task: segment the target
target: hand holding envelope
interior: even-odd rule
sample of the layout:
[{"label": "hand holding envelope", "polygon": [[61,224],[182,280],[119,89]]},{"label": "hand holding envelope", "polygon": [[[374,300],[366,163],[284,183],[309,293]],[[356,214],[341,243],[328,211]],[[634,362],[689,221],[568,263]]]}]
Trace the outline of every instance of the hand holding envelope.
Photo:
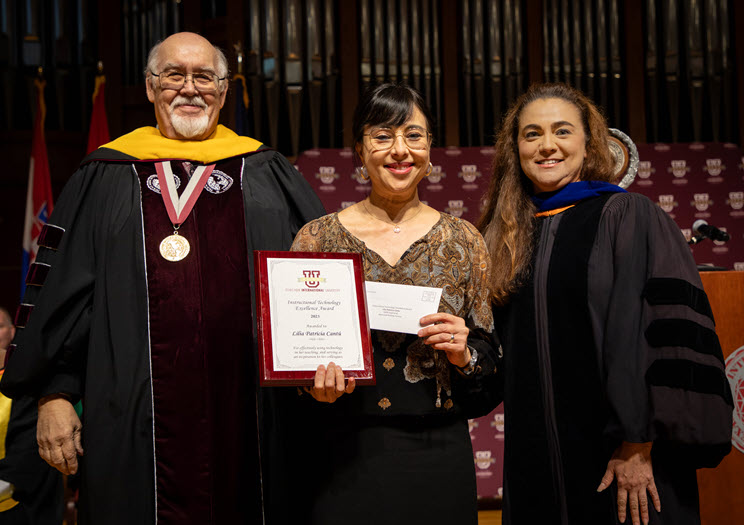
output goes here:
[{"label": "hand holding envelope", "polygon": [[425,339],[424,343],[437,350],[446,351],[449,360],[453,365],[461,367],[466,366],[471,358],[467,345],[468,330],[463,319],[456,316],[438,311],[442,289],[429,287],[403,285],[375,282],[365,282],[370,328],[374,329],[415,334]]},{"label": "hand holding envelope", "polygon": [[[462,318],[446,313],[437,311],[443,290],[436,288],[375,282],[365,282],[370,329],[416,334],[424,340],[424,344],[430,345],[433,349],[446,352],[449,361],[455,366],[464,367],[469,363],[471,356],[467,344],[469,330]],[[355,390],[355,380],[351,377],[346,383],[342,368],[330,362],[328,367],[321,365],[317,368],[314,386],[306,389],[317,401],[333,403],[345,393],[349,394]]]},{"label": "hand holding envelope", "polygon": [[465,367],[469,364],[471,357],[470,351],[467,345],[467,340],[469,333],[469,329],[465,324],[464,319],[444,312],[425,316],[420,320],[422,325],[427,325],[418,331],[418,336],[424,338],[424,344],[430,345],[433,349],[446,352],[448,360],[454,365],[461,368]]}]

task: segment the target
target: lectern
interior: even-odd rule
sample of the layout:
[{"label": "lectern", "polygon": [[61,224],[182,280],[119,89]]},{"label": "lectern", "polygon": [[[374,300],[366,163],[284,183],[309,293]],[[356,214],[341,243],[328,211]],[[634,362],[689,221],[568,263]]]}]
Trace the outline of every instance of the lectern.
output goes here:
[{"label": "lectern", "polygon": [[716,469],[699,469],[698,476],[702,525],[726,525],[736,523],[744,523],[744,426],[743,422],[744,418],[744,272],[728,271],[701,272],[702,283],[709,299],[716,323],[716,329],[727,365],[727,374],[732,385],[735,408],[735,417],[738,421],[734,428],[735,437],[733,450]]}]

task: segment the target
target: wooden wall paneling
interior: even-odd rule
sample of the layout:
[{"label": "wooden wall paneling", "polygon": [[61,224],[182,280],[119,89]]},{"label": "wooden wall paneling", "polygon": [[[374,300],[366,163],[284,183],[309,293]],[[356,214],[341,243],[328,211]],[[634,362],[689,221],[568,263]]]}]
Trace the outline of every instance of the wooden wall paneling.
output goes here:
[{"label": "wooden wall paneling", "polygon": [[596,55],[596,44],[594,36],[595,25],[594,18],[594,2],[589,1],[584,3],[583,17],[583,29],[584,51],[582,57],[584,62],[585,76],[584,90],[589,97],[596,101],[595,95],[596,93],[596,84],[597,68],[595,63]]},{"label": "wooden wall paneling", "polygon": [[[681,73],[680,50],[678,28],[678,17],[681,11],[678,0],[662,0],[662,22],[656,26],[664,28],[663,33],[664,46],[662,51],[664,58],[665,90],[661,92],[667,103],[668,123],[670,127],[671,141],[677,143],[679,132],[679,123],[680,119],[679,110]],[[664,140],[662,136],[656,139]],[[660,107],[654,110],[659,111]]]},{"label": "wooden wall paneling", "polygon": [[598,88],[594,96],[594,100],[604,108],[606,115],[610,115],[609,93],[610,89],[608,78],[608,52],[607,17],[606,4],[605,0],[602,0],[595,3],[596,44],[598,75],[597,74]]},{"label": "wooden wall paneling", "polygon": [[459,115],[459,126],[462,131],[461,139],[462,141],[461,145],[471,146],[473,143],[473,114],[472,89],[473,57],[471,40],[472,26],[471,8],[469,0],[461,3],[462,9],[457,13],[461,16],[462,24],[461,38],[458,41],[461,51],[459,55],[461,58],[462,77],[461,89],[463,108]]},{"label": "wooden wall paneling", "polygon": [[[527,39],[527,61],[529,74],[527,84],[538,82],[544,82],[546,79],[543,67],[544,61],[546,57],[543,53],[543,25],[535,22],[543,12],[543,6],[544,0],[525,0],[525,12]],[[520,86],[521,89],[528,86]]]},{"label": "wooden wall paneling", "polygon": [[460,106],[458,53],[459,43],[457,36],[457,28],[461,27],[458,17],[457,0],[442,0],[440,4],[442,69],[443,109],[443,120],[440,124],[440,129],[444,130],[442,139],[445,146],[460,146],[459,120]]},{"label": "wooden wall paneling", "polygon": [[[726,141],[736,142],[739,137],[740,126],[735,125],[739,122],[737,112],[731,110],[737,103],[736,99],[737,93],[736,87],[737,65],[733,58],[736,54],[735,43],[732,36],[734,32],[733,18],[729,0],[718,0],[716,3],[719,9],[718,16],[720,27],[721,63],[722,85],[723,98],[721,106],[722,120],[722,134]],[[741,111],[741,104],[738,109]]]},{"label": "wooden wall paneling", "polygon": [[104,26],[98,23],[98,59],[102,61],[106,78],[105,93],[106,112],[111,139],[121,136],[125,131],[122,127],[122,107],[121,102],[123,78],[123,66],[122,25],[121,21],[122,9],[121,2],[106,0],[97,0],[98,20],[117,21]]},{"label": "wooden wall paneling", "polygon": [[411,85],[419,91],[423,93],[423,83],[422,72],[423,68],[422,53],[422,35],[424,31],[421,22],[421,15],[420,0],[410,0],[410,16],[409,20],[413,22],[410,25],[411,51],[412,75]]},{"label": "wooden wall paneling", "polygon": [[624,0],[624,16],[625,58],[624,62],[625,76],[623,85],[626,96],[626,106],[628,129],[624,131],[631,137],[634,142],[646,142],[647,137],[646,130],[646,109],[644,64],[646,64],[644,53],[644,32],[640,14],[644,12],[643,7],[643,0]]},{"label": "wooden wall paneling", "polygon": [[[744,86],[744,31],[735,31],[733,34],[735,50],[735,64],[737,88],[735,91],[738,95],[737,97],[738,107],[738,128],[739,132],[738,139],[740,145],[744,145],[744,89],[741,88]],[[733,2],[733,11],[734,27],[739,28],[744,27],[744,4],[740,2]]]},{"label": "wooden wall paneling", "polygon": [[572,15],[571,4],[575,3],[567,0],[561,0],[560,5],[560,21],[558,22],[559,32],[559,48],[561,59],[561,81],[571,84],[572,79],[571,72],[572,65],[571,48],[571,38],[570,40]]},{"label": "wooden wall paneling", "polygon": [[435,134],[437,142],[441,143],[444,137],[443,118],[442,77],[442,59],[441,40],[440,9],[439,2],[433,0],[431,9],[432,39],[432,56],[433,98],[432,102],[434,117],[436,119],[435,128]]},{"label": "wooden wall paneling", "polygon": [[575,2],[573,5],[571,32],[572,52],[571,54],[573,63],[572,72],[573,76],[572,81],[572,86],[582,90],[584,65],[582,60],[583,38],[581,19],[581,15],[583,8],[581,2]]},{"label": "wooden wall paneling", "polygon": [[423,0],[421,3],[421,14],[422,28],[420,40],[423,58],[422,62],[423,70],[422,69],[423,86],[422,93],[430,108],[433,114],[436,114],[436,108],[432,83],[432,76],[433,62],[431,40],[433,37],[431,22],[430,9],[431,0]]},{"label": "wooden wall paneling", "polygon": [[528,54],[524,52],[526,47],[525,27],[523,21],[528,17],[523,15],[524,12],[522,0],[512,1],[508,18],[505,18],[505,25],[510,27],[509,47],[511,48],[508,60],[509,64],[510,76],[507,92],[507,104],[509,104],[526,89],[529,81],[525,82],[527,67],[526,63]]},{"label": "wooden wall paneling", "polygon": [[722,117],[721,105],[724,98],[722,80],[722,57],[725,53],[722,47],[728,40],[727,23],[719,20],[718,4],[717,0],[706,0],[704,4],[705,32],[704,58],[705,76],[709,86],[706,99],[710,106],[710,124],[713,141],[719,142]]},{"label": "wooden wall paneling", "polygon": [[609,60],[609,64],[610,83],[612,88],[611,105],[609,124],[614,127],[622,129],[627,129],[624,109],[626,106],[625,100],[628,93],[622,88],[623,76],[623,64],[621,46],[622,37],[621,32],[621,23],[618,0],[610,0],[608,21],[609,25],[609,41],[610,47]]},{"label": "wooden wall paneling", "polygon": [[323,51],[325,59],[324,72],[326,76],[325,82],[326,88],[325,95],[326,107],[328,108],[327,131],[328,142],[331,147],[338,147],[342,145],[340,138],[343,127],[343,122],[339,122],[340,106],[337,97],[339,89],[339,59],[338,55],[340,46],[337,38],[340,26],[339,22],[337,4],[336,0],[325,0],[323,4],[324,14],[324,29],[321,33],[324,37]]},{"label": "wooden wall paneling", "polygon": [[474,0],[471,14],[472,18],[471,31],[472,43],[473,91],[474,107],[473,107],[476,130],[473,145],[478,145],[485,144],[485,126],[484,119],[486,115],[485,104],[485,82],[486,80],[484,68],[484,42],[483,33],[484,19],[483,0]]},{"label": "wooden wall paneling", "polygon": [[[744,453],[735,447],[731,451],[715,469],[698,469],[698,478],[700,494],[701,525],[718,525],[739,523],[744,513]],[[744,317],[744,272],[729,271],[727,272],[702,272],[701,277],[704,288],[708,296],[716,323],[716,329],[725,358],[744,345],[744,330],[741,322]],[[742,392],[733,392],[735,404]]]},{"label": "wooden wall paneling", "polygon": [[353,139],[351,127],[351,121],[353,113],[359,99],[360,79],[359,48],[359,32],[357,1],[340,1],[338,5],[338,25],[340,46],[338,54],[341,98],[341,123],[343,131],[343,146],[353,146]]},{"label": "wooden wall paneling", "polygon": [[[199,25],[200,29],[196,32],[200,33],[212,43],[221,49],[227,58],[229,73],[227,84],[232,88],[233,84],[230,80],[237,71],[237,52],[234,45],[240,42],[245,47],[245,34],[244,27],[246,14],[243,2],[236,0],[229,0],[225,7],[226,12],[224,16],[216,16],[212,18],[206,18],[199,12],[199,22],[189,20],[189,25]],[[236,125],[235,118],[236,97],[243,95],[229,89],[225,104],[220,113],[220,123],[234,130]],[[195,12],[189,12],[189,16],[195,16]]]},{"label": "wooden wall paneling", "polygon": [[[684,5],[685,20],[686,28],[684,32],[686,36],[680,41],[685,43],[687,61],[685,75],[687,82],[687,89],[689,93],[689,116],[692,126],[692,138],[696,143],[702,140],[704,96],[704,73],[703,34],[700,2],[692,1],[686,1]],[[710,115],[705,116],[709,119]]]},{"label": "wooden wall paneling", "polygon": [[502,28],[505,26],[499,2],[488,2],[486,7],[487,15],[486,30],[487,28],[488,54],[486,61],[488,68],[487,74],[490,78],[490,100],[492,121],[493,125],[488,129],[490,136],[498,126],[502,115],[504,100],[503,92],[504,88],[504,71],[505,47],[504,43],[507,39]]}]

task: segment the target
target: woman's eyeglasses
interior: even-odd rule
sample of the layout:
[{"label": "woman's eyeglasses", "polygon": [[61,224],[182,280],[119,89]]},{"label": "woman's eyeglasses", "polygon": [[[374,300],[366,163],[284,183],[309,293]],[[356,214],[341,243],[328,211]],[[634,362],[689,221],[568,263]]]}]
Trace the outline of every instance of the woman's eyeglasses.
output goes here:
[{"label": "woman's eyeglasses", "polygon": [[369,133],[365,133],[364,136],[369,136],[372,145],[375,149],[384,151],[391,150],[396,141],[398,136],[402,136],[404,142],[409,149],[416,150],[421,150],[426,149],[429,145],[429,139],[430,133],[423,129],[419,128],[411,128],[404,131],[394,132],[390,129],[386,128],[371,129]]}]

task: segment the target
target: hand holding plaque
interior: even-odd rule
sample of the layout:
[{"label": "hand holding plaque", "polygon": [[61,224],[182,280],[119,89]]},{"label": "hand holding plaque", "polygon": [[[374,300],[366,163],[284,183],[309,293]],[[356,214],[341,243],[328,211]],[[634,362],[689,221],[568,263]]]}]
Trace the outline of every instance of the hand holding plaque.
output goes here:
[{"label": "hand holding plaque", "polygon": [[374,384],[374,369],[367,316],[360,254],[255,251],[255,259],[260,376],[260,385],[312,385],[318,365],[333,362],[344,370],[345,377],[354,377],[359,384]]}]

